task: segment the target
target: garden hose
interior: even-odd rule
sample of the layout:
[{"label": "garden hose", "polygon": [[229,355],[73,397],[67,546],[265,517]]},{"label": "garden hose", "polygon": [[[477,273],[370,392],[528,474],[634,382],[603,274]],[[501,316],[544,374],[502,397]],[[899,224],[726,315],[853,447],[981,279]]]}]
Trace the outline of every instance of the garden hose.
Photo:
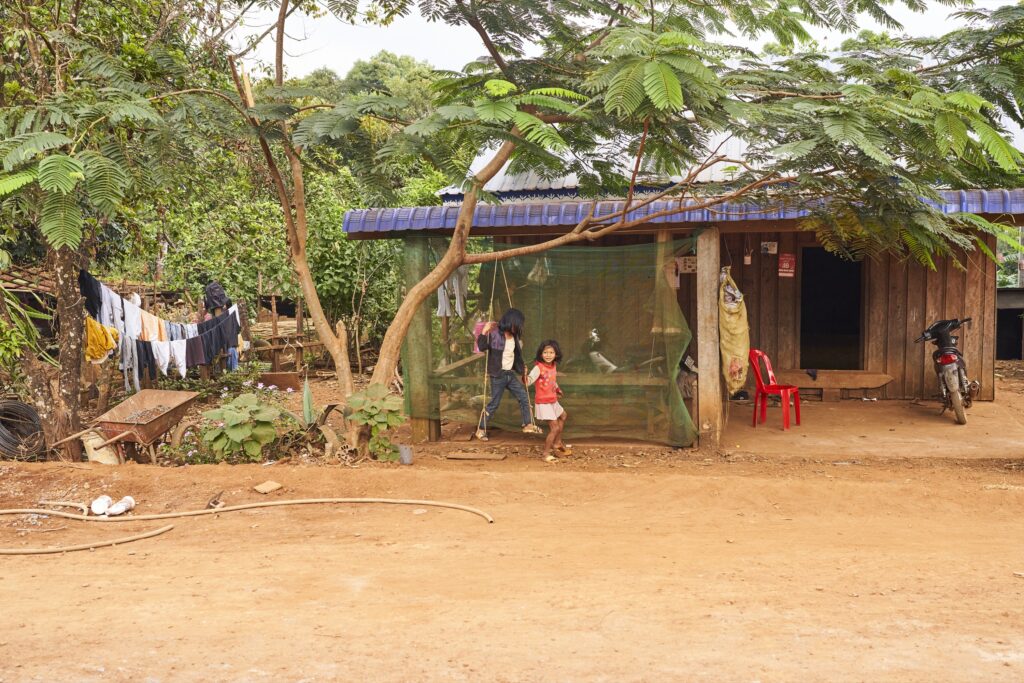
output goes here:
[{"label": "garden hose", "polygon": [[40,455],[45,449],[45,443],[39,415],[33,407],[28,404],[18,401],[8,400],[0,402],[0,455],[15,459],[33,459]]},{"label": "garden hose", "polygon": [[[278,506],[319,504],[351,504],[366,503],[421,506],[447,508],[465,511],[483,517],[489,524],[495,521],[489,514],[476,508],[459,504],[434,501],[409,499],[371,498],[313,498],[249,503],[212,509],[205,509],[180,512],[118,517],[90,516],[45,509],[0,509],[0,515],[19,515],[28,514],[43,515],[90,522],[126,522],[171,519]],[[170,526],[137,536],[119,539],[112,541],[49,549],[0,549],[0,555],[22,555],[56,553],[120,544],[151,537],[165,532],[174,527]]]},{"label": "garden hose", "polygon": [[100,547],[113,546],[153,537],[174,529],[174,525],[168,525],[161,528],[127,537],[106,541],[100,541],[69,546],[46,548],[4,549],[0,549],[0,556],[7,555],[28,555],[53,554],[85,550],[92,550]]}]

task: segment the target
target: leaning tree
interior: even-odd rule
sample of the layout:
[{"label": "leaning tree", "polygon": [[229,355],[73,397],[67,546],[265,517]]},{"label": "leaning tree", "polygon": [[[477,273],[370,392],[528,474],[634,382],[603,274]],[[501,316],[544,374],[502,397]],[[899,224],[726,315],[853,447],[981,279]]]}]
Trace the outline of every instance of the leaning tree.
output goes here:
[{"label": "leaning tree", "polygon": [[[377,0],[363,8],[369,17],[384,22],[417,9],[428,20],[473,28],[487,54],[440,82],[432,111],[408,125],[394,119],[395,102],[387,97],[353,101],[305,114],[293,131],[305,146],[342,141],[366,116],[376,116],[401,128],[383,154],[422,154],[464,185],[465,195],[449,246],[431,273],[409,289],[384,339],[372,382],[387,383],[398,365],[400,349],[415,311],[459,265],[497,260],[596,239],[674,211],[670,209],[636,218],[632,211],[667,197],[709,211],[739,199],[756,205],[780,200],[811,212],[806,224],[828,248],[851,257],[892,249],[930,264],[934,255],[986,247],[982,234],[1013,242],[1016,234],[972,214],[944,214],[921,201],[937,197],[937,188],[1017,184],[1021,155],[1007,139],[1004,118],[1023,122],[1019,103],[1024,92],[1024,7],[959,13],[964,28],[938,38],[912,39],[866,34],[830,54],[805,48],[813,28],[853,31],[863,13],[894,30],[901,28],[877,0],[761,0],[717,3],[560,0],[501,2]],[[626,207],[610,215],[588,216],[562,235],[537,244],[489,253],[467,253],[474,211],[488,181],[508,163],[513,170],[534,169],[549,175],[577,173],[586,192],[623,195]],[[769,55],[731,43],[737,37],[754,38],[768,33],[778,42]],[[636,181],[672,177],[660,192],[634,199]],[[733,167],[726,182],[696,183],[703,170],[722,165]],[[731,138],[745,142],[743,158],[729,158],[714,141]],[[485,154],[486,164],[469,174],[466,148]],[[354,13],[358,3],[335,2],[335,11]]]}]

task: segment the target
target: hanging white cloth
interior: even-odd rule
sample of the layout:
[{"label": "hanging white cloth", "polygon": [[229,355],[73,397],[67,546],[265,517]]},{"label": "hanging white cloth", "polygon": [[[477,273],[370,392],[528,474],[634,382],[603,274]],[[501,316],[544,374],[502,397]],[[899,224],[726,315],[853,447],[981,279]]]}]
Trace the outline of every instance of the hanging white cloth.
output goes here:
[{"label": "hanging white cloth", "polygon": [[[468,265],[463,265],[456,269],[437,290],[438,300],[438,305],[436,313],[436,317],[452,317],[457,314],[460,318],[465,318],[466,312],[465,306],[468,293]],[[450,301],[453,296],[455,300],[454,310]]]}]

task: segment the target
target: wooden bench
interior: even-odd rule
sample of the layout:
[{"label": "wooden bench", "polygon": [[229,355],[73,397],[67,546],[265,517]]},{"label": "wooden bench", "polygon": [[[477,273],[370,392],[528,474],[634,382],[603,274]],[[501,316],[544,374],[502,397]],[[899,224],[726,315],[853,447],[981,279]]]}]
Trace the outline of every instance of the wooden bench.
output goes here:
[{"label": "wooden bench", "polygon": [[805,370],[795,369],[776,370],[776,378],[779,384],[788,384],[797,386],[800,390],[809,389],[821,389],[823,401],[840,401],[842,390],[857,390],[878,389],[893,381],[893,377],[884,373],[859,370],[818,370],[816,379],[812,379]]}]

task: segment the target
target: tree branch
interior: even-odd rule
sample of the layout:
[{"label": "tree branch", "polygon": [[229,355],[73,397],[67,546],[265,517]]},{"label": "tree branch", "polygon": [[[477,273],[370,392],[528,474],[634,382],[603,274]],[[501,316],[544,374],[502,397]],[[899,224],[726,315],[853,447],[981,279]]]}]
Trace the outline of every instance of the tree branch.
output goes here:
[{"label": "tree branch", "polygon": [[466,21],[478,34],[495,63],[506,79],[511,82],[515,82],[509,71],[508,64],[500,53],[487,32],[485,28],[476,16],[467,8],[462,0],[456,0],[456,4],[463,10],[463,14]]}]

